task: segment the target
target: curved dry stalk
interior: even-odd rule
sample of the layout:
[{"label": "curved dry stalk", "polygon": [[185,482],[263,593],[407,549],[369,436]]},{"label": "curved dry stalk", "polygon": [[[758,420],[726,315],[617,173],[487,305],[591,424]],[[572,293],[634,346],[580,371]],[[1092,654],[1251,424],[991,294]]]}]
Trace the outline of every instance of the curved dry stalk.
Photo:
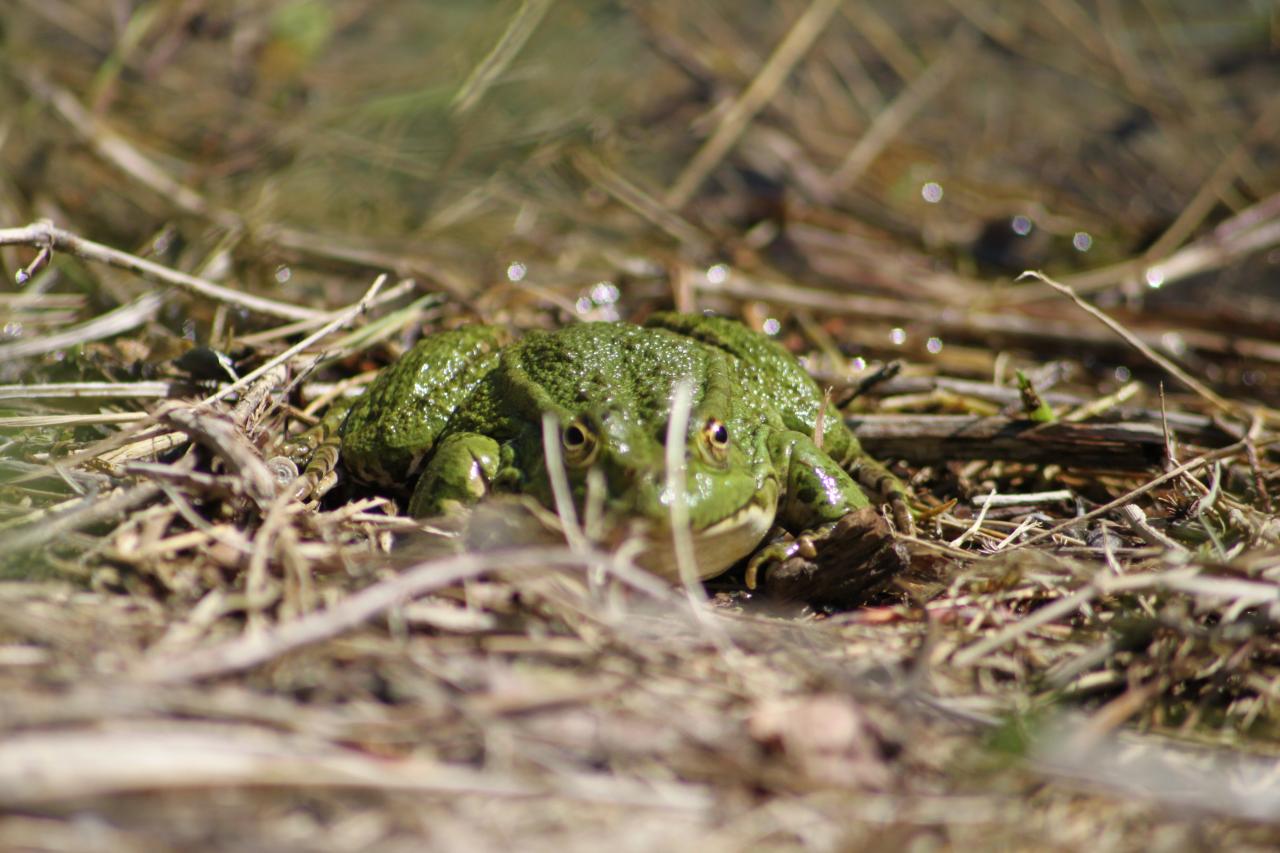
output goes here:
[{"label": "curved dry stalk", "polygon": [[1100,309],[1084,300],[1070,287],[1060,283],[1039,271],[1025,271],[1018,279],[1031,278],[1038,279],[1068,297],[1080,308],[1100,321],[1148,359],[1169,373],[1210,403],[1228,415],[1242,417],[1246,414],[1244,407],[1219,395],[1202,382],[1162,355]]},{"label": "curved dry stalk", "polygon": [[295,355],[303,351],[316,342],[348,324],[367,309],[367,307],[387,280],[387,274],[380,274],[360,300],[344,309],[329,315],[332,319],[314,332],[270,359],[254,370],[206,398],[203,402],[207,404],[217,401],[249,385],[257,379],[284,364]]},{"label": "curved dry stalk", "polygon": [[176,287],[211,300],[269,316],[292,320],[305,320],[328,316],[327,312],[257,296],[230,288],[184,273],[135,255],[84,238],[46,222],[36,222],[20,228],[0,229],[0,246],[23,245],[40,248],[49,247],[95,262],[102,263],[132,272],[147,280]]}]

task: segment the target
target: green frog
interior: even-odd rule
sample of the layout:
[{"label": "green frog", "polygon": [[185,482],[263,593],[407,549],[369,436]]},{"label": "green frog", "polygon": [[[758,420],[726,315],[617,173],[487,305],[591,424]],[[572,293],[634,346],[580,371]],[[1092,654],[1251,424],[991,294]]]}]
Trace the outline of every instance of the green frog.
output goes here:
[{"label": "green frog", "polygon": [[[382,373],[352,405],[339,431],[341,459],[358,480],[404,490],[416,478],[407,508],[415,518],[448,514],[497,492],[530,495],[550,509],[555,505],[544,445],[544,415],[552,415],[553,437],[577,511],[596,499],[605,516],[649,539],[642,565],[660,575],[678,577],[671,541],[672,495],[666,472],[666,445],[674,388],[684,379],[693,391],[683,449],[685,503],[699,578],[713,577],[758,549],[776,525],[794,536],[821,534],[846,514],[870,503],[850,473],[898,501],[903,494],[899,481],[863,454],[854,435],[795,357],[773,340],[727,318],[662,313],[640,326],[621,322],[586,322],[550,332],[533,331],[514,341],[496,326],[473,326],[429,335]],[[764,559],[784,557],[799,545],[784,537],[760,551],[751,571]]]}]

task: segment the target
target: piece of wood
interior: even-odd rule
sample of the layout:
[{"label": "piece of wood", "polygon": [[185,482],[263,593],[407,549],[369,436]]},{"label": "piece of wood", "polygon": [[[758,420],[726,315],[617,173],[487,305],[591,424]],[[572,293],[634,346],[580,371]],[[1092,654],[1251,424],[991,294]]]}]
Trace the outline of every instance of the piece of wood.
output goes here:
[{"label": "piece of wood", "polygon": [[909,556],[904,545],[895,542],[889,523],[870,506],[844,515],[824,536],[814,538],[816,554],[811,558],[795,555],[778,564],[765,567],[760,587],[764,596],[779,603],[799,603],[848,609],[864,603],[870,595],[881,589],[909,565]]},{"label": "piece of wood", "polygon": [[[1126,470],[1143,470],[1162,465],[1165,453],[1165,440],[1161,424],[1136,422],[1038,424],[1023,418],[914,415],[862,415],[846,419],[868,454],[881,459],[901,458],[919,464],[978,459],[1015,461],[1033,464],[1061,464],[1069,467]],[[1212,449],[1229,444],[1236,439],[1208,422],[1202,425],[1169,425],[1181,443]]]}]

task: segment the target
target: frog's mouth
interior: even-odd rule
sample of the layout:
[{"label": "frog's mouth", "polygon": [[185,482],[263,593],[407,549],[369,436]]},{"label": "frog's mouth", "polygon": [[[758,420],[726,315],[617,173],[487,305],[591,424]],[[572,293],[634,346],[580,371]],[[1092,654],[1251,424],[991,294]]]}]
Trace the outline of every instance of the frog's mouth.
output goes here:
[{"label": "frog's mouth", "polygon": [[[768,481],[744,507],[704,528],[691,530],[697,578],[703,580],[716,576],[754,551],[772,527],[777,510],[778,487],[774,481]],[[668,580],[679,581],[680,573],[670,526],[664,525],[653,529],[646,537],[646,548],[636,560],[643,568]]]}]

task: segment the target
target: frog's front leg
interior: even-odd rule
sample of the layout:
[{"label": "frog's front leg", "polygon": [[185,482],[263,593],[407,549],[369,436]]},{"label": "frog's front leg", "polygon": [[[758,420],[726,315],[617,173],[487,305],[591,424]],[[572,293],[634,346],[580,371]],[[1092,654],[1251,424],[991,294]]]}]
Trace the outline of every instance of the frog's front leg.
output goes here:
[{"label": "frog's front leg", "polygon": [[824,538],[844,515],[870,505],[866,496],[845,470],[839,464],[816,445],[810,437],[797,431],[783,431],[771,437],[769,450],[775,469],[784,473],[786,480],[776,519],[788,532],[795,534],[795,539],[774,541],[761,548],[748,563],[746,581],[748,588],[754,588],[761,567],[773,562],[779,563],[797,553],[812,557],[814,540]]},{"label": "frog's front leg", "polygon": [[487,495],[501,465],[501,450],[497,441],[483,434],[463,432],[446,436],[434,451],[428,464],[417,483],[409,504],[409,514],[414,517],[440,516],[474,504]]},{"label": "frog's front leg", "polygon": [[772,438],[770,450],[776,470],[785,471],[784,498],[779,508],[777,518],[782,525],[793,532],[805,530],[836,521],[849,512],[870,505],[869,500],[850,475],[838,462],[817,446],[810,437],[797,431],[782,431]]}]

